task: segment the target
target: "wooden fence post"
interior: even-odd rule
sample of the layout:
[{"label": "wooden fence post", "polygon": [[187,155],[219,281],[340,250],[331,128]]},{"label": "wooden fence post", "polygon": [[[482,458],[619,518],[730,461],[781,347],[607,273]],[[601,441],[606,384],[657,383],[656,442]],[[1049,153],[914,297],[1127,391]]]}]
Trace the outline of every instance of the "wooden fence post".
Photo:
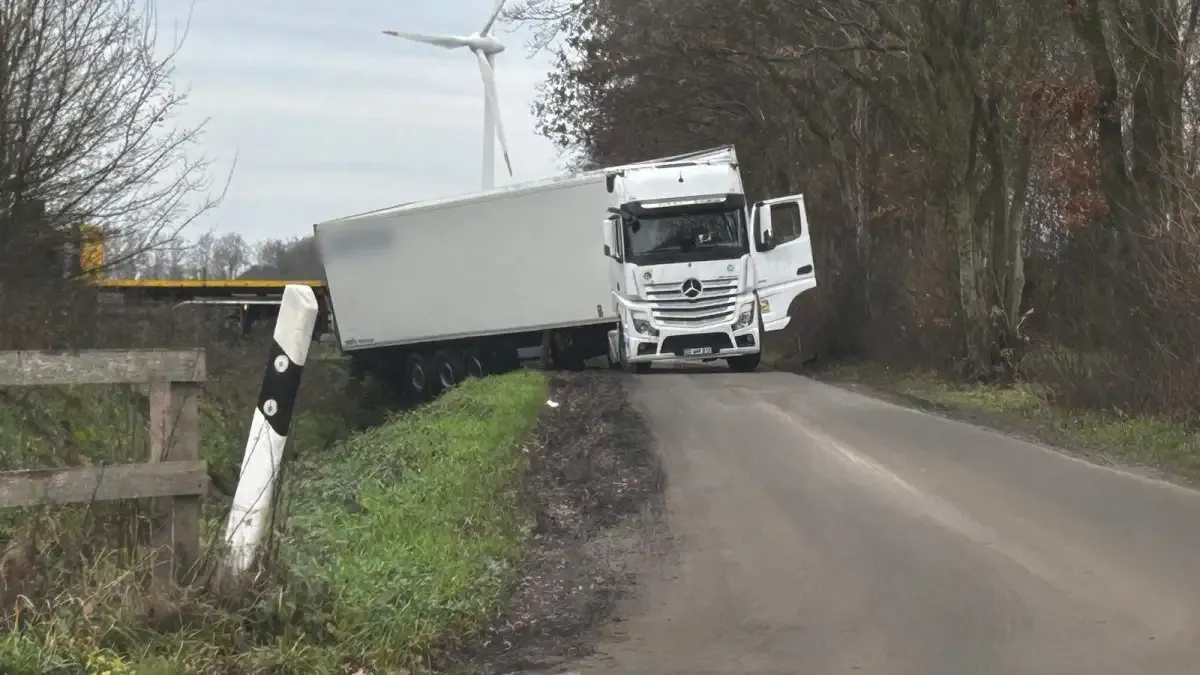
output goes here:
[{"label": "wooden fence post", "polygon": [[[149,462],[193,462],[199,460],[200,452],[199,409],[200,384],[192,382],[170,382],[159,379],[152,382],[150,388],[150,416],[151,438]],[[153,543],[159,551],[155,568],[157,577],[186,583],[193,572],[200,553],[200,517],[201,497],[197,495],[179,495],[156,501],[155,516],[166,515],[166,520],[154,534]]]}]

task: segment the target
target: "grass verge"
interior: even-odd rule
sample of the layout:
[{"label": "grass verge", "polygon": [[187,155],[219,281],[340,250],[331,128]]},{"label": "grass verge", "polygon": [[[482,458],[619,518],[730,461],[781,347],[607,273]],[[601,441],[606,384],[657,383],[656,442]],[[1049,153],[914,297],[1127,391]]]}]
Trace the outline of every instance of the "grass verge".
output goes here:
[{"label": "grass verge", "polygon": [[599,626],[636,587],[636,575],[646,560],[670,547],[662,516],[665,477],[647,421],[630,400],[627,379],[606,369],[555,373],[549,380],[550,398],[560,405],[542,407],[537,431],[529,443],[524,488],[536,524],[517,572],[518,578],[504,612],[465,649],[449,654],[435,665],[443,672],[499,675],[526,672],[563,672],[567,662],[592,653]]},{"label": "grass verge", "polygon": [[903,398],[905,402],[1004,431],[1030,437],[1102,461],[1113,461],[1155,469],[1192,482],[1200,480],[1200,426],[1185,421],[1126,414],[1116,411],[1076,410],[1052,405],[1036,383],[1021,383],[1011,387],[957,384],[928,371],[903,370],[870,363],[833,363],[812,372],[816,376],[835,383],[863,385],[878,392]]},{"label": "grass verge", "polygon": [[337,455],[307,465],[294,479],[287,551],[292,572],[312,587],[334,592],[334,620],[328,627],[341,652],[378,663],[412,665],[437,649],[451,648],[499,611],[531,524],[524,509],[520,487],[525,464],[524,445],[533,432],[547,392],[543,374],[523,371],[466,383],[418,412],[401,415],[347,443]]},{"label": "grass verge", "polygon": [[[114,550],[133,516],[93,506],[8,513],[1,524],[7,541],[0,564],[0,590],[7,606],[0,608],[0,672],[15,675],[50,673],[222,674],[267,673],[315,675],[342,671],[350,664],[368,666],[367,673],[396,672],[395,668],[420,666],[437,650],[456,646],[499,612],[530,524],[520,492],[525,440],[531,434],[546,394],[544,375],[522,372],[464,384],[424,409],[395,416],[344,441],[332,441],[339,425],[315,408],[301,415],[288,443],[295,458],[285,488],[287,517],[278,540],[278,564],[267,578],[236,594],[202,587],[169,590],[151,587],[136,553]],[[0,469],[71,465],[97,461],[137,461],[139,424],[127,421],[137,393],[87,393],[81,391],[40,392],[0,401]],[[222,408],[216,395],[204,417],[204,454],[218,473],[236,471],[250,408],[237,396],[237,404]],[[223,496],[214,494],[204,507],[209,531],[224,531]],[[332,380],[312,380],[339,396]],[[71,546],[63,544],[69,534],[82,540]]]}]

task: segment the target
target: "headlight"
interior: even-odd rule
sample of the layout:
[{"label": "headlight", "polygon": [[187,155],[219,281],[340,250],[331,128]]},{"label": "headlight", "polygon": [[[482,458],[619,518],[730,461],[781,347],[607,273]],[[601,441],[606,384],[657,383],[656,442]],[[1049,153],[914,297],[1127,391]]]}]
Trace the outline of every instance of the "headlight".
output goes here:
[{"label": "headlight", "polygon": [[734,325],[734,330],[737,330],[745,328],[751,325],[754,320],[754,308],[753,303],[747,303],[740,306],[739,314],[736,322]]},{"label": "headlight", "polygon": [[634,331],[641,335],[653,337],[657,337],[659,333],[651,324],[649,314],[641,311],[631,312],[631,321]]}]

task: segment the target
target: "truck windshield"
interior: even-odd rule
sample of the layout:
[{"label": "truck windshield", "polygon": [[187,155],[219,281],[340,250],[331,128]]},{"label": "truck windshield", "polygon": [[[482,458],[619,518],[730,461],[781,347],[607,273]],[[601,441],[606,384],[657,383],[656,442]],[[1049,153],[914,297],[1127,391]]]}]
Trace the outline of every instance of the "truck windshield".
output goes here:
[{"label": "truck windshield", "polygon": [[719,211],[645,215],[625,223],[625,256],[628,261],[637,264],[698,261],[703,260],[737,258],[749,251],[743,210]]}]

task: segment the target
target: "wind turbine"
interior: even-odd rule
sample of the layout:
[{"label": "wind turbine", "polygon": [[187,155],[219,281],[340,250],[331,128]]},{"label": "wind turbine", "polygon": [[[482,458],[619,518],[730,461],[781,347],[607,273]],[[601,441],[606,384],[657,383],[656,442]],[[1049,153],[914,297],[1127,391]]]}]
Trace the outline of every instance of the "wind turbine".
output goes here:
[{"label": "wind turbine", "polygon": [[494,72],[495,56],[505,50],[505,46],[489,34],[503,8],[505,0],[498,0],[493,13],[479,32],[464,37],[407,33],[388,30],[382,32],[387,35],[438,46],[449,49],[468,48],[476,56],[485,92],[483,162],[483,190],[492,189],[495,183],[495,141],[498,136],[509,176],[513,174],[500,114]]}]

